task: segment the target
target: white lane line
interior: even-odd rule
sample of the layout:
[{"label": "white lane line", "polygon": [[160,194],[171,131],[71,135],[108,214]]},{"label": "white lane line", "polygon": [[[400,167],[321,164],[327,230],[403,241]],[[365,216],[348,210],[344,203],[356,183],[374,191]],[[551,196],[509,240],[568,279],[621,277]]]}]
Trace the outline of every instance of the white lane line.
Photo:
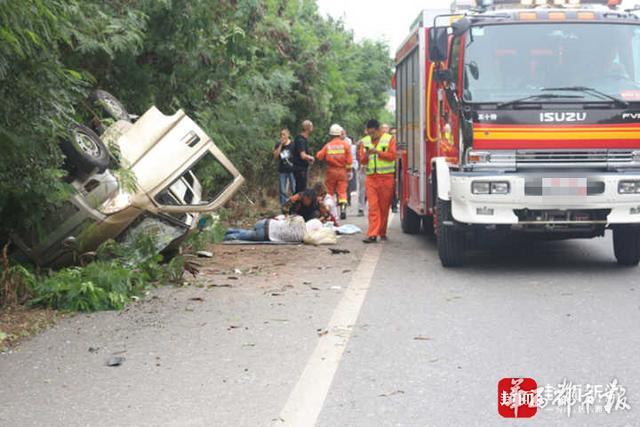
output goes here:
[{"label": "white lane line", "polygon": [[[367,247],[346,291],[337,306],[331,318],[327,328],[328,333],[320,338],[316,347],[308,361],[302,374],[290,395],[279,417],[279,425],[308,427],[315,425],[346,347],[370,286],[374,271],[383,248],[385,244],[375,244]],[[393,219],[393,214],[389,215],[389,224]]]}]

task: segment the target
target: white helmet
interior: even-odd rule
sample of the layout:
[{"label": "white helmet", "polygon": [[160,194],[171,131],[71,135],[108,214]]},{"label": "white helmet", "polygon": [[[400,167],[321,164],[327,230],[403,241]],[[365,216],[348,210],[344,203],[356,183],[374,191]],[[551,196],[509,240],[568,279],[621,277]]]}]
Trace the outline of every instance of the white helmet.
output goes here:
[{"label": "white helmet", "polygon": [[340,125],[336,124],[332,124],[329,131],[329,135],[334,136],[340,136],[342,133],[343,129]]}]

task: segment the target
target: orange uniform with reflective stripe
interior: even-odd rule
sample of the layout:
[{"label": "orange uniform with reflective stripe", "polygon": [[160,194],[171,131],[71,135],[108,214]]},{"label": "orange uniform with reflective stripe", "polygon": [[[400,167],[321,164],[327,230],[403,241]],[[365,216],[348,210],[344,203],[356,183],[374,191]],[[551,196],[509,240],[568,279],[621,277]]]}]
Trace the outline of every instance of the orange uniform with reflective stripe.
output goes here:
[{"label": "orange uniform with reflective stripe", "polygon": [[347,203],[348,176],[346,171],[351,170],[353,160],[350,146],[348,142],[337,137],[335,137],[324,146],[316,155],[317,159],[326,161],[328,167],[325,174],[325,184],[328,194],[333,195],[338,193],[338,203]]},{"label": "orange uniform with reflective stripe", "polygon": [[[367,175],[365,183],[368,202],[368,237],[386,237],[389,213],[393,199],[395,182],[395,178],[394,173],[373,173]],[[385,151],[377,151],[379,140],[371,142],[376,148],[376,154],[378,159],[389,161],[395,161],[397,153],[395,138],[392,137]],[[361,164],[366,165],[370,163],[365,153],[364,144],[362,144],[359,152],[359,156]]]}]

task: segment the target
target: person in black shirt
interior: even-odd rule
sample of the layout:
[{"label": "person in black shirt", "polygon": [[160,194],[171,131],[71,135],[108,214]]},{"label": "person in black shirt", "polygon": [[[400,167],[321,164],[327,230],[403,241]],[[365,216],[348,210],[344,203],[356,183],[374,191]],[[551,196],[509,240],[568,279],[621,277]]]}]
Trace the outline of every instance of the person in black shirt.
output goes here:
[{"label": "person in black shirt", "polygon": [[303,217],[306,222],[312,219],[319,219],[322,223],[329,222],[337,224],[335,219],[322,200],[325,195],[319,195],[315,189],[308,189],[300,193],[294,194],[285,204],[282,208],[283,215],[298,215]]},{"label": "person in black shirt", "polygon": [[294,138],[294,144],[295,149],[294,158],[294,174],[296,186],[295,193],[301,193],[307,189],[307,175],[309,165],[313,163],[315,159],[310,153],[309,148],[309,143],[308,139],[314,128],[313,123],[309,120],[305,120],[302,124],[302,132]]},{"label": "person in black shirt", "polygon": [[295,194],[295,189],[294,164],[295,148],[289,136],[289,129],[282,129],[280,133],[280,139],[275,145],[273,153],[274,158],[278,159],[279,163],[278,167],[279,177],[279,183],[280,203],[282,207],[285,204],[289,196],[289,191],[293,194]]}]

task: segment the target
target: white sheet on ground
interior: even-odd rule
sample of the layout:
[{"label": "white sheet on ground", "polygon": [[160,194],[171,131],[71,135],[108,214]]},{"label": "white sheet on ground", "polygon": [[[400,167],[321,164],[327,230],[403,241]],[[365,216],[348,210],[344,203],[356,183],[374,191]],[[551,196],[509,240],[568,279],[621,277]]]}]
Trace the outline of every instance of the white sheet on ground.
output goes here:
[{"label": "white sheet on ground", "polygon": [[335,228],[335,230],[338,234],[345,235],[350,235],[360,233],[363,231],[357,226],[352,224],[345,224]]}]

